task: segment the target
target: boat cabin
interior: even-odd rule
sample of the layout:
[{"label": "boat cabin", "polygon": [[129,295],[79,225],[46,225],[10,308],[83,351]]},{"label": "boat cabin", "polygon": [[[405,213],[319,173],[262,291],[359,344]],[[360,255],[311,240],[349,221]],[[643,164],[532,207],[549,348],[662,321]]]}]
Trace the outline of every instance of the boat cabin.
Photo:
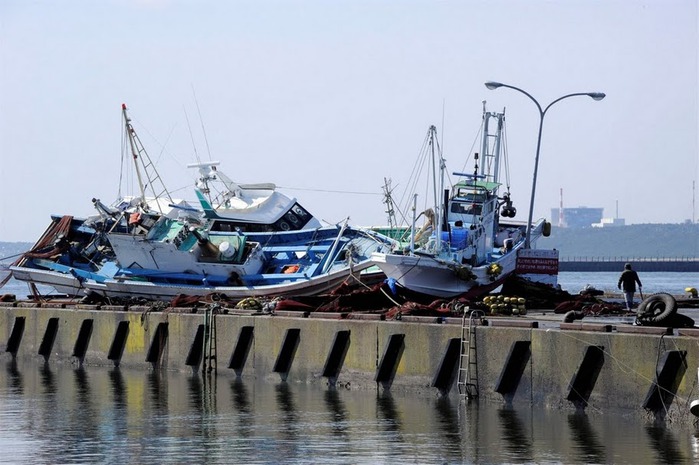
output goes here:
[{"label": "boat cabin", "polygon": [[453,187],[448,209],[447,218],[448,223],[452,226],[459,220],[465,225],[473,224],[478,222],[478,218],[490,215],[497,209],[497,197],[495,193],[500,183],[480,181],[463,181],[458,183]]}]

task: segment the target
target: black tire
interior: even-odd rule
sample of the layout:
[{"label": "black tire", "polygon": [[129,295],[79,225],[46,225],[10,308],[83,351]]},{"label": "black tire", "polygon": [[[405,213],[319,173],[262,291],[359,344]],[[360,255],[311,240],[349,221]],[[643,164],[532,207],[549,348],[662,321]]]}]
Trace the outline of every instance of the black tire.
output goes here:
[{"label": "black tire", "polygon": [[690,328],[694,327],[695,323],[694,319],[686,315],[680,313],[676,313],[668,319],[666,323],[673,328]]},{"label": "black tire", "polygon": [[658,326],[667,324],[672,316],[676,314],[677,310],[677,303],[675,299],[672,295],[665,293],[657,293],[649,296],[641,302],[637,310],[637,323],[643,325],[654,325]]}]

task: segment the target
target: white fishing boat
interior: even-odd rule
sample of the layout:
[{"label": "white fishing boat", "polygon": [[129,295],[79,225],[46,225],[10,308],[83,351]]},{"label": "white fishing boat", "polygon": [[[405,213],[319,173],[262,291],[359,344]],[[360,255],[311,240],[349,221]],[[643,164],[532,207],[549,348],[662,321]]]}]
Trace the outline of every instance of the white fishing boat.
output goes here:
[{"label": "white fishing boat", "polygon": [[362,279],[362,272],[373,266],[371,253],[389,251],[395,242],[381,235],[344,224],[286,232],[220,232],[163,218],[145,237],[128,234],[109,234],[116,257],[110,277],[105,279],[89,279],[84,282],[84,287],[102,296],[112,298],[121,297],[126,298],[139,297],[156,300],[169,300],[179,295],[200,296],[215,293],[234,299],[256,296],[299,296],[312,295],[331,290],[350,278],[355,280],[349,284],[358,284]]},{"label": "white fishing boat", "polygon": [[[520,271],[529,278],[555,284],[558,256],[556,251],[525,250],[527,223],[513,221],[516,211],[512,203],[508,185],[504,190],[500,180],[505,114],[488,112],[484,104],[482,131],[481,156],[474,154],[474,169],[472,173],[452,173],[460,179],[448,190],[444,190],[446,163],[442,156],[434,126],[429,128],[425,153],[432,157],[434,200],[433,215],[427,215],[429,221],[421,232],[427,231],[428,241],[421,242],[416,224],[412,225],[411,245],[406,249],[395,250],[389,253],[375,253],[371,257],[388,278],[413,291],[439,297],[476,296],[489,292],[501,285],[507,276]],[[535,244],[537,239],[550,233],[550,224],[541,218],[532,224],[530,230],[531,245]]]}]

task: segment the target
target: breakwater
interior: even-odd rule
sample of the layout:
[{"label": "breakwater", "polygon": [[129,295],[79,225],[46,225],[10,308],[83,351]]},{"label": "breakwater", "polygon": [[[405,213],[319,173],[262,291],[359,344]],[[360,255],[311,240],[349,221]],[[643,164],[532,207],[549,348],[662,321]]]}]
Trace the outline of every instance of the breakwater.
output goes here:
[{"label": "breakwater", "polygon": [[632,263],[635,270],[639,272],[699,272],[699,258],[690,257],[684,258],[655,258],[613,257],[562,257],[559,262],[559,271],[566,272],[591,272],[622,271],[626,263]]},{"label": "breakwater", "polygon": [[[37,363],[135,367],[149,370],[214,371],[220,376],[249,377],[291,382],[319,383],[357,389],[432,391],[457,397],[462,341],[462,319],[406,316],[397,321],[381,321],[378,315],[286,312],[271,314],[233,309],[221,314],[202,313],[203,309],[173,308],[156,311],[146,307],[72,306],[20,302],[0,305],[0,349],[7,359],[33,360]],[[699,361],[699,330],[638,327],[622,322],[607,324],[581,322],[563,323],[561,316],[539,311],[520,318],[492,317],[474,320],[468,353],[474,363],[461,364],[471,368],[477,397],[512,404],[538,405],[555,408],[607,410],[620,408],[632,415],[691,422],[695,418],[688,413],[692,395],[697,396],[697,368]],[[205,336],[214,330],[214,340]]]}]

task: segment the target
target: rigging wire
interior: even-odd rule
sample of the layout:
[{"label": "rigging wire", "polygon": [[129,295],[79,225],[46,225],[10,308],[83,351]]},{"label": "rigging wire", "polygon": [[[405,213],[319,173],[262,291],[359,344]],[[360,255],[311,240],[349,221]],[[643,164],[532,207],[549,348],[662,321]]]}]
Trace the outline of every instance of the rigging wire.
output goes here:
[{"label": "rigging wire", "polygon": [[415,163],[407,184],[399,201],[398,206],[399,210],[404,217],[403,212],[410,211],[413,194],[417,192],[417,185],[422,182],[425,190],[423,197],[425,200],[425,208],[426,208],[429,190],[429,183],[421,181],[424,179],[422,174],[425,170],[425,165],[427,165],[427,177],[429,177],[429,149],[430,132],[428,131],[418,154],[418,158]]},{"label": "rigging wire", "polygon": [[470,163],[471,159],[471,154],[477,151],[474,148],[478,142],[482,139],[482,135],[484,128],[485,121],[483,118],[481,124],[476,134],[471,146],[468,152],[467,151],[467,156],[461,168],[460,172],[466,172]]},{"label": "rigging wire", "polygon": [[510,191],[510,181],[509,156],[507,145],[506,123],[506,119],[503,117],[502,138],[502,149],[504,165],[505,171],[506,187],[508,194]]},{"label": "rigging wire", "polygon": [[201,160],[199,156],[193,134],[188,116],[186,109],[183,104],[183,109],[190,137],[193,147],[193,149],[197,163],[201,163]]},{"label": "rigging wire", "polygon": [[201,114],[200,109],[193,84],[192,85],[192,90],[200,122],[204,138],[207,151],[209,157],[209,161],[212,161],[210,148],[203,121]]},{"label": "rigging wire", "polygon": [[321,192],[330,193],[350,194],[363,195],[371,195],[380,196],[384,194],[377,192],[372,192],[350,191],[338,190],[324,189],[320,189],[306,188],[286,186],[277,186],[278,188],[283,189],[301,191]]}]

